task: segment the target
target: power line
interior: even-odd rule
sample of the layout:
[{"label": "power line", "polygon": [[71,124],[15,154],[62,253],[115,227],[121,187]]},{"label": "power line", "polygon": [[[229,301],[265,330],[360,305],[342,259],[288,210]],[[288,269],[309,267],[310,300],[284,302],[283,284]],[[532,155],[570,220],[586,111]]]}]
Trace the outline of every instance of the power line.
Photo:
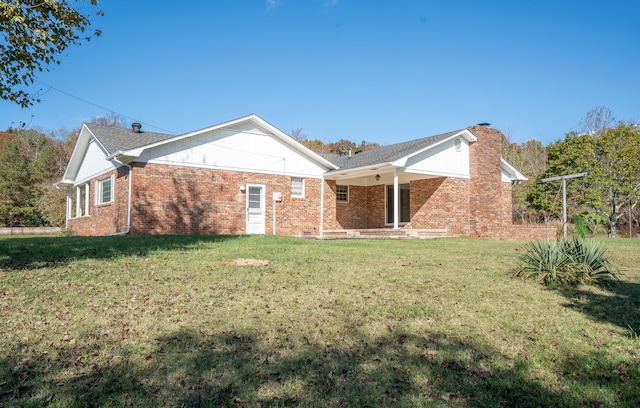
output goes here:
[{"label": "power line", "polygon": [[82,98],[74,95],[38,80],[33,80],[39,83],[61,93],[78,100],[101,109],[125,118],[135,121],[140,122],[145,125],[162,131],[171,134],[176,134],[176,132],[170,131],[162,128],[139,120],[123,114],[117,112],[111,109],[104,107]]}]

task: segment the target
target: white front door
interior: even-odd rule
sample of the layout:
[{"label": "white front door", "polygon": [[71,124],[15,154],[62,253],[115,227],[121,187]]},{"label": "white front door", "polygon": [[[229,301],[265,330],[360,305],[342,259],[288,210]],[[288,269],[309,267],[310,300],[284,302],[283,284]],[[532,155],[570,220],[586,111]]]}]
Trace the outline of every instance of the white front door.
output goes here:
[{"label": "white front door", "polygon": [[251,185],[247,185],[246,218],[246,234],[265,234],[265,185]]}]

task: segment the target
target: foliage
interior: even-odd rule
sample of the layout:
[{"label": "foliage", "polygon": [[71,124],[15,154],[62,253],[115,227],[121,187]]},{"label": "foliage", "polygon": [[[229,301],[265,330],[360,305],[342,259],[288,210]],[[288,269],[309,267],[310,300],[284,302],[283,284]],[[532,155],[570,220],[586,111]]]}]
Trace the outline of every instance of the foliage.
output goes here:
[{"label": "foliage", "polygon": [[606,219],[599,215],[594,213],[583,212],[574,216],[574,221],[576,232],[581,238],[588,234],[596,234],[598,225],[603,225],[606,223]]},{"label": "foliage", "polygon": [[542,221],[549,222],[548,214],[538,208],[530,206],[527,200],[527,195],[536,179],[539,175],[543,173],[546,167],[546,148],[542,145],[540,141],[533,139],[527,141],[520,145],[516,143],[512,143],[509,136],[505,135],[502,140],[502,157],[526,176],[529,180],[522,182],[513,185],[512,189],[513,205],[512,203],[513,219],[522,223],[533,223]]},{"label": "foliage", "polygon": [[[635,207],[640,196],[640,157],[637,153],[640,149],[640,130],[637,125],[620,123],[617,127],[602,130],[597,134],[568,134],[564,140],[547,147],[547,169],[539,178],[587,172],[587,176],[572,180],[567,185],[568,208],[571,213],[592,212],[606,220],[605,224],[610,237],[615,237],[619,220],[624,216],[622,209],[631,203]],[[553,198],[559,190],[558,183],[537,183],[529,193],[527,199],[534,208],[555,213],[559,211],[559,200]]]},{"label": "foliage", "polygon": [[519,257],[520,265],[515,271],[515,275],[525,278],[533,278],[547,285],[558,285],[599,284],[604,283],[612,279],[617,279],[612,269],[611,261],[607,256],[605,247],[596,241],[589,241],[575,237],[565,241],[535,241],[525,245],[525,252]]},{"label": "foliage", "polygon": [[292,138],[311,150],[317,153],[346,154],[350,149],[353,154],[380,147],[379,143],[373,142],[368,142],[363,140],[359,145],[349,140],[341,139],[337,142],[325,143],[318,139],[310,140],[307,134],[302,132],[302,128],[298,128],[288,133]]},{"label": "foliage", "polygon": [[[36,74],[51,65],[60,64],[62,53],[71,45],[78,45],[102,33],[98,30],[86,34],[91,23],[89,19],[65,0],[10,0],[0,2],[0,98],[14,102],[25,108],[39,101],[38,96],[28,92],[25,88],[33,84]],[[98,0],[91,0],[91,5],[96,5]]]},{"label": "foliage", "polygon": [[9,133],[2,133],[0,139],[0,226],[63,226],[65,219],[65,193],[52,187],[53,182],[60,180],[72,151],[72,143],[77,135],[73,132],[68,135],[66,140],[46,136],[39,131],[32,129],[9,129]]}]

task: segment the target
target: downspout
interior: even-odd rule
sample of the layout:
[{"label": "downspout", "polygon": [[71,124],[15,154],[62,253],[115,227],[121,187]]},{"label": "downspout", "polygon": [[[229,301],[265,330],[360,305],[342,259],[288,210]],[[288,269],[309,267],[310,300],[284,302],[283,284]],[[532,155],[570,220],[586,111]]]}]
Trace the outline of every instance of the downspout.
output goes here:
[{"label": "downspout", "polygon": [[107,236],[116,236],[125,235],[129,233],[131,228],[131,221],[132,187],[132,166],[129,165],[120,161],[114,157],[112,160],[124,166],[126,166],[129,170],[129,182],[128,193],[127,216],[127,226],[125,231],[112,233]]}]

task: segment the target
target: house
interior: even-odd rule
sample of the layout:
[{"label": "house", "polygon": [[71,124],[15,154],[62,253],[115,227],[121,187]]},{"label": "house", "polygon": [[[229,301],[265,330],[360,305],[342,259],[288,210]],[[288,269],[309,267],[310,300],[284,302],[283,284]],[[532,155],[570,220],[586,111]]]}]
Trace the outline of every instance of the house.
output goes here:
[{"label": "house", "polygon": [[137,122],[127,129],[91,124],[83,126],[62,180],[56,184],[67,191],[67,228],[80,235],[159,234],[269,234],[320,236],[339,233],[355,235],[369,231],[403,231],[415,235],[424,231],[438,234],[506,238],[555,238],[555,228],[512,225],[511,183],[527,179],[500,157],[502,133],[486,126],[477,126],[357,153],[348,151],[341,155],[320,155],[310,150],[258,116],[250,115],[179,136],[143,131]]}]

